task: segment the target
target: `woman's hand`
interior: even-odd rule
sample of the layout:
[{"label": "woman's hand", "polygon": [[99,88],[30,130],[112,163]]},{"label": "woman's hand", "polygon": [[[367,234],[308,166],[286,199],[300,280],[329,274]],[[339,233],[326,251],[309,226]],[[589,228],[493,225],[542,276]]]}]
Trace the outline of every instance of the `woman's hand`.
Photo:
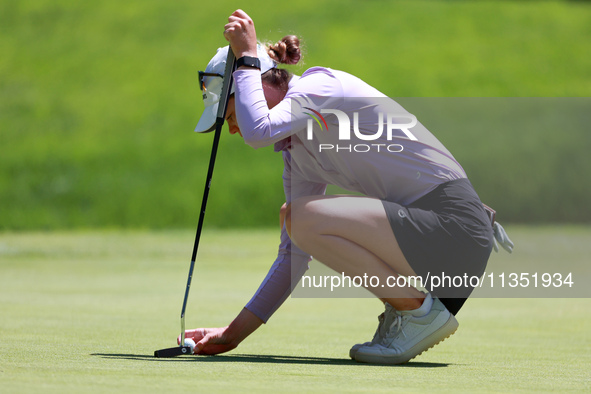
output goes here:
[{"label": "woman's hand", "polygon": [[244,56],[257,57],[257,44],[256,33],[253,20],[243,11],[238,9],[228,17],[228,23],[225,25],[224,36],[229,42],[232,49],[237,59]]},{"label": "woman's hand", "polygon": [[[237,317],[232,322],[229,326],[220,328],[202,328],[185,331],[185,337],[193,339],[196,345],[193,351],[194,354],[209,355],[224,353],[237,347],[244,339],[258,328],[264,322],[244,307]],[[179,335],[177,342],[179,345],[181,339]]]},{"label": "woman's hand", "polygon": [[[185,330],[185,337],[193,339],[196,345],[193,351],[194,354],[209,355],[220,354],[231,350],[237,347],[238,343],[227,335],[228,326],[221,328],[203,328],[192,330]],[[180,335],[177,339],[177,343],[180,343]]]}]

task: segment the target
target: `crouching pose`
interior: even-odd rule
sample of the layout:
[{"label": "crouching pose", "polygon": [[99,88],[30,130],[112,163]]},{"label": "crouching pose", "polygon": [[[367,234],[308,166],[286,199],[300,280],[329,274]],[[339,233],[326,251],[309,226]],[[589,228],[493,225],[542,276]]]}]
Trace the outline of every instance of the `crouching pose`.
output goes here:
[{"label": "crouching pose", "polygon": [[[428,278],[439,275],[479,276],[483,274],[494,242],[492,221],[461,166],[447,149],[415,118],[394,101],[353,75],[324,67],[312,67],[298,77],[277,67],[277,63],[296,64],[300,58],[299,40],[294,36],[286,36],[275,45],[258,45],[253,21],[240,9],[230,16],[224,34],[238,60],[227,115],[230,134],[241,134],[247,144],[255,148],[273,145],[284,158],[283,180],[286,202],[281,212],[282,231],[278,257],[252,299],[227,327],[187,330],[186,337],[196,340],[195,354],[217,354],[231,350],[269,318],[285,300],[306,269],[311,256],[331,268],[350,277],[367,275],[378,278],[381,284],[399,276]],[[459,326],[455,316],[471,292],[473,287],[441,287],[431,292],[408,285],[403,287],[371,286],[365,287],[383,302],[384,309],[372,340],[352,346],[349,356],[358,362],[403,364],[453,334]],[[206,107],[196,128],[198,132],[211,131],[214,127],[228,47],[218,50],[200,77]],[[328,184],[358,193],[354,196],[324,195]],[[393,117],[386,117],[392,110],[397,114]]]}]

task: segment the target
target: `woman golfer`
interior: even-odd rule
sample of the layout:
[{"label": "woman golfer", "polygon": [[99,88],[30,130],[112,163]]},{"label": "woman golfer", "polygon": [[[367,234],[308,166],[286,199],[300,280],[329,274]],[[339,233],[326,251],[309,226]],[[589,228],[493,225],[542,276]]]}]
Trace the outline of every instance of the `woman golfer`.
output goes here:
[{"label": "woman golfer", "polygon": [[[385,310],[372,340],[352,347],[349,355],[359,362],[396,364],[404,363],[453,334],[458,326],[455,316],[472,289],[470,284],[453,282],[424,293],[411,286],[374,286],[378,278],[380,284],[392,283],[392,278],[418,276],[424,279],[482,275],[493,246],[493,229],[490,219],[461,166],[444,146],[410,114],[395,102],[361,80],[345,72],[319,67],[311,68],[298,77],[276,67],[277,63],[296,64],[300,58],[299,41],[295,36],[287,36],[276,44],[265,47],[257,43],[253,20],[239,9],[230,16],[224,34],[238,60],[227,115],[230,134],[240,134],[248,145],[257,148],[271,145],[283,155],[286,205],[281,210],[282,229],[279,253],[267,276],[249,303],[227,327],[187,330],[186,337],[196,340],[195,354],[217,354],[231,350],[268,319],[290,294],[292,281],[297,282],[305,271],[311,256],[341,274],[352,277],[368,275],[377,279],[365,287],[384,302]],[[227,54],[228,47],[219,50],[200,77],[206,108],[195,131],[204,132],[213,130]],[[330,196],[324,194],[328,183],[356,192],[362,196]]]}]

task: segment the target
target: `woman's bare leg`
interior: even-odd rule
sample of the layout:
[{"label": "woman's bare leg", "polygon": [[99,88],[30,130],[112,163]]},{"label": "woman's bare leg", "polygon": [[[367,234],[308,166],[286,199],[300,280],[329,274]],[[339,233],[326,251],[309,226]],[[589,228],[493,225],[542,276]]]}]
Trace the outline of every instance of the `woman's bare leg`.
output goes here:
[{"label": "woman's bare leg", "polygon": [[377,276],[380,280],[380,287],[366,287],[372,293],[398,310],[412,310],[420,307],[425,295],[411,286],[403,287],[382,287],[390,276],[416,276],[403,254],[393,233],[384,208],[380,200],[365,197],[345,196],[311,196],[298,199],[288,206],[286,217],[288,231],[293,242],[316,259],[338,272],[343,272],[349,276]]}]

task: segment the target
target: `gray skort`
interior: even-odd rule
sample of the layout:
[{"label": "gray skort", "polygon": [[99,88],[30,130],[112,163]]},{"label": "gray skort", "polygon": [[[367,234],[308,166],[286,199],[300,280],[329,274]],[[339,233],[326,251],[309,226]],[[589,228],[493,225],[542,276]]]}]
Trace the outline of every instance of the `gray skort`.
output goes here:
[{"label": "gray skort", "polygon": [[[398,243],[406,259],[415,272],[423,279],[426,289],[439,298],[451,313],[456,314],[469,296],[473,289],[465,279],[474,276],[480,277],[484,272],[493,246],[493,232],[491,222],[478,196],[467,178],[445,182],[407,207],[393,202],[383,201],[388,218]],[[430,287],[438,282],[442,282],[446,286]],[[457,286],[460,282],[458,276],[463,278],[461,286]]]}]

